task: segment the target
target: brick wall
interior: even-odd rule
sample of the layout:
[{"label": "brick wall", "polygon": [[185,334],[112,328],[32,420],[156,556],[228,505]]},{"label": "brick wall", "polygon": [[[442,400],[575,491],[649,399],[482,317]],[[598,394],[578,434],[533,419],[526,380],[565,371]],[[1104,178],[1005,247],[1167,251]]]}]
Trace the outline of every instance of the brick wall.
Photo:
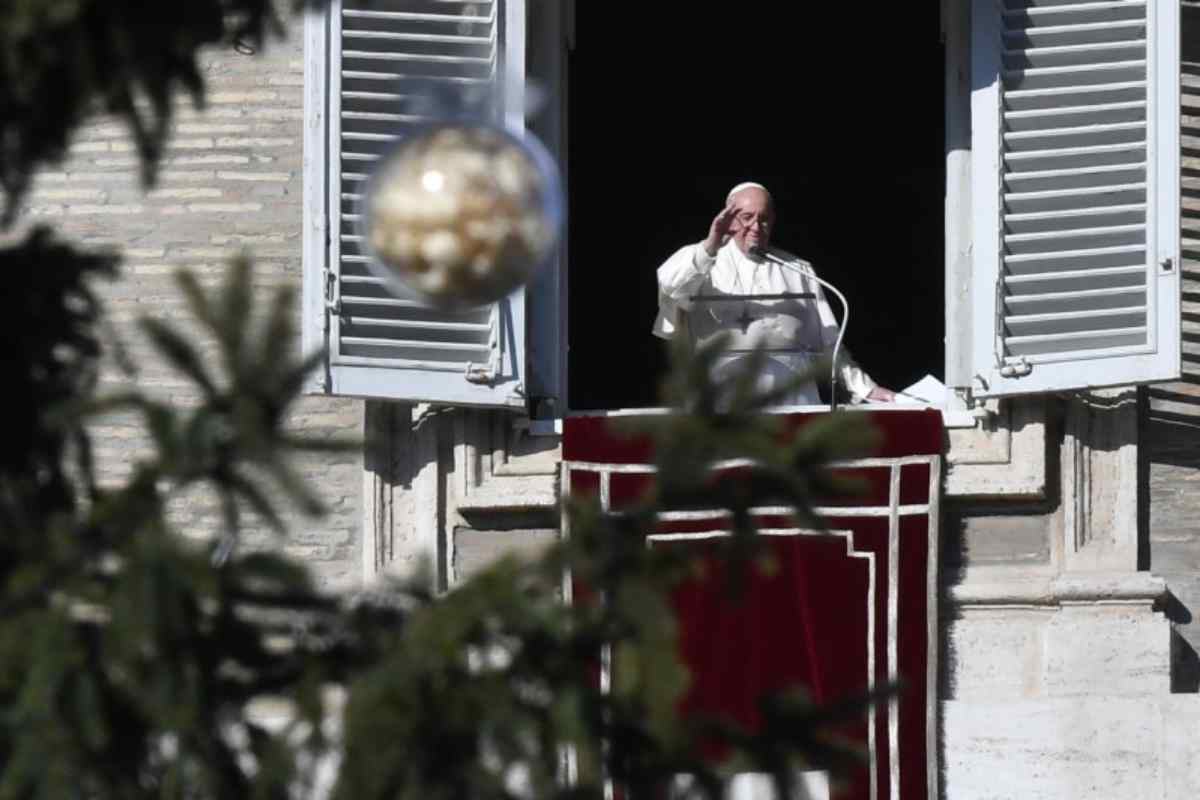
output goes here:
[{"label": "brick wall", "polygon": [[[183,404],[190,401],[188,382],[151,357],[134,324],[140,316],[158,316],[177,322],[187,321],[187,310],[172,278],[181,267],[193,271],[206,286],[219,285],[230,258],[244,249],[255,261],[255,285],[264,293],[281,284],[301,288],[303,23],[295,18],[286,41],[272,41],[261,55],[246,56],[225,48],[210,50],[203,62],[208,85],[207,108],[199,113],[183,100],[157,189],[145,194],[138,181],[138,160],[124,126],[111,120],[98,120],[79,135],[67,162],[39,175],[21,227],[40,222],[52,225],[73,240],[93,246],[118,246],[124,254],[122,278],[102,291],[120,337],[140,369],[135,379],[144,388]],[[311,565],[320,583],[332,589],[354,586],[360,579],[362,473],[359,453],[300,459],[296,465],[329,505],[330,515],[316,522],[283,507],[292,532],[284,542],[255,520],[250,520],[246,547],[280,547]],[[362,409],[359,400],[304,398],[290,421],[296,429],[314,437],[361,437]],[[112,418],[95,427],[97,455],[105,478],[114,482],[127,473],[146,444],[136,419]],[[210,498],[199,494],[177,499],[171,513],[187,536],[208,537],[220,522]],[[113,367],[105,372],[105,389],[115,389],[132,378]]]}]

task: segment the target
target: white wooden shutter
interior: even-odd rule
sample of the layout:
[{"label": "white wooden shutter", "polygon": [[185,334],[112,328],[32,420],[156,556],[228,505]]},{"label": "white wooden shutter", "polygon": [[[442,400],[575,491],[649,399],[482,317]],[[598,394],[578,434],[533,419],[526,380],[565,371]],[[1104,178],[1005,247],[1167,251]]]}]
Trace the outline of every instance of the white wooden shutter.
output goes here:
[{"label": "white wooden shutter", "polygon": [[1167,380],[1180,372],[1179,264],[1179,0],[974,0],[972,11],[973,330],[972,354],[975,394],[990,396]]},{"label": "white wooden shutter", "polygon": [[308,203],[305,257],[307,345],[326,345],[329,357],[324,375],[317,376],[317,390],[334,394],[465,405],[524,407],[525,313],[523,289],[490,306],[460,313],[430,308],[416,300],[395,297],[369,269],[355,229],[357,202],[373,163],[402,135],[424,120],[410,115],[403,101],[413,89],[433,82],[442,87],[467,88],[495,82],[504,88],[503,114],[510,127],[520,125],[523,115],[524,43],[524,3],[516,0],[332,0],[325,16],[308,20],[306,59],[306,199]]}]

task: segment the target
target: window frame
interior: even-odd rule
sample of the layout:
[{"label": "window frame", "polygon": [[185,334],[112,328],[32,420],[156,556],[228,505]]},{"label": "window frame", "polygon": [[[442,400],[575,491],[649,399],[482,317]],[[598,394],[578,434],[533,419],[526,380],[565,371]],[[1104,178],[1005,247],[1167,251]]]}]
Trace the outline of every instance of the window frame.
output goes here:
[{"label": "window frame", "polygon": [[[999,41],[998,15],[982,13],[992,6],[1002,6],[1002,0],[974,0],[970,3],[943,2],[947,36],[947,176],[955,175],[954,193],[947,191],[947,383],[975,398],[1023,395],[1178,379],[1181,369],[1180,267],[1180,199],[1177,179],[1180,166],[1179,127],[1179,82],[1162,77],[1179,70],[1179,11],[1177,3],[1161,0],[1145,0],[1147,28],[1154,31],[1147,44],[1146,85],[1147,261],[1159,265],[1170,263],[1170,267],[1152,271],[1147,263],[1147,345],[1083,352],[1073,357],[1030,357],[1031,372],[1011,371],[1009,365],[1026,359],[998,359],[999,322],[1000,226],[1002,217],[999,138],[1001,131],[999,78],[982,83],[1000,70],[1000,50],[985,43]],[[951,166],[951,154],[961,154],[963,128],[967,154]],[[959,142],[949,141],[952,120]],[[962,84],[965,80],[968,103],[963,107]],[[953,95],[957,108],[948,108]]]},{"label": "window frame", "polygon": [[[973,411],[981,394],[980,353],[990,348],[972,322],[993,299],[981,288],[978,265],[979,217],[971,213],[979,188],[979,176],[973,173],[972,127],[996,118],[997,109],[986,112],[987,99],[971,87],[972,39],[975,35],[970,4],[942,0],[943,34],[946,44],[945,97],[946,150],[945,277],[945,380],[950,396],[943,411],[948,425],[968,428],[987,412]],[[304,180],[303,254],[305,278],[302,307],[302,348],[307,353],[328,345],[334,323],[328,310],[327,280],[312,280],[309,273],[328,274],[331,199],[330,170],[336,168],[330,156],[335,127],[330,124],[330,70],[336,67],[329,16],[340,12],[341,0],[333,0],[324,11],[305,15]],[[565,401],[568,369],[566,230],[556,260],[528,287],[512,296],[524,313],[512,334],[522,378],[521,394],[502,403],[482,402],[475,396],[446,394],[436,398],[406,397],[450,404],[507,406],[538,419],[554,419],[571,412]],[[505,41],[505,89],[511,96],[504,115],[510,130],[526,128],[525,78],[530,39],[543,46],[558,41],[545,93],[555,105],[543,112],[551,122],[533,125],[564,169],[564,186],[570,186],[564,163],[566,148],[565,110],[567,83],[565,56],[573,28],[573,3],[542,3],[537,0],[502,0]],[[364,394],[370,379],[344,381],[349,387],[338,387],[332,371],[348,369],[328,363],[313,373],[305,387],[309,392]],[[1171,182],[1158,180],[1156,202],[1178,215],[1178,193],[1171,197]],[[1158,107],[1168,107],[1173,98],[1168,81],[1155,81]],[[1027,382],[1020,394],[1058,390]],[[1158,335],[1171,326],[1169,315],[1157,315]],[[1147,13],[1159,13],[1170,4],[1148,0]],[[1157,70],[1167,69],[1168,53],[1156,52]],[[536,31],[526,27],[536,9],[541,23]],[[1165,380],[1177,376],[1176,371],[1148,379]],[[1158,241],[1159,252],[1173,243]],[[1174,164],[1178,170],[1179,152],[1175,147]],[[1178,235],[1173,248],[1178,259]],[[976,5],[996,0],[973,0]]]},{"label": "window frame", "polygon": [[[492,314],[493,363],[500,363],[499,374],[491,381],[468,381],[461,371],[367,363],[370,359],[340,359],[333,344],[338,332],[336,278],[337,243],[333,240],[340,215],[340,194],[335,191],[333,170],[340,169],[340,129],[333,111],[341,56],[337,21],[341,19],[342,0],[331,0],[322,10],[307,13],[304,18],[304,48],[303,183],[301,344],[304,354],[325,350],[323,366],[310,375],[303,389],[309,393],[528,411],[530,393],[541,388],[530,382],[527,300],[527,289],[519,289],[495,304]],[[526,0],[495,0],[499,10],[497,35],[501,42],[497,57],[505,99],[503,122],[513,132],[524,130],[526,25]]]}]

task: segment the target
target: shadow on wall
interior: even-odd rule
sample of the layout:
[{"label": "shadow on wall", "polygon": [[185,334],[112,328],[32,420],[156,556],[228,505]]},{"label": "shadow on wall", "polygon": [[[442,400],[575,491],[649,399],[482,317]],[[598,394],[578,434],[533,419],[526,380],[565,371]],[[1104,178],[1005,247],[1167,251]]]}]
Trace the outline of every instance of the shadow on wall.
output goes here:
[{"label": "shadow on wall", "polygon": [[1185,3],[1182,8],[1181,121],[1182,168],[1181,183],[1182,217],[1181,283],[1182,287],[1182,380],[1149,387],[1144,392],[1140,454],[1143,542],[1145,546],[1140,566],[1166,579],[1172,593],[1163,609],[1172,624],[1172,692],[1195,692],[1200,690],[1200,622],[1193,621],[1200,606],[1200,4]]},{"label": "shadow on wall", "polygon": [[1172,592],[1168,592],[1167,596],[1161,605],[1161,610],[1172,625],[1170,644],[1170,689],[1172,693],[1193,693],[1200,692],[1200,656],[1192,645],[1183,635],[1181,626],[1188,626],[1194,621],[1190,611]]}]

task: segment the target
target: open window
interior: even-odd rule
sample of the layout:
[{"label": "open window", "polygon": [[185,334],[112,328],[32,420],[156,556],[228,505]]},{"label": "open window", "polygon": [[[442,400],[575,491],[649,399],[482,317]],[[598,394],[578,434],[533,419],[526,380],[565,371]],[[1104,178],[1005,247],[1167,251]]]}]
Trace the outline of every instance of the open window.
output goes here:
[{"label": "open window", "polygon": [[[879,382],[898,389],[928,373],[979,397],[1171,379],[1179,370],[1179,32],[1177,3],[1163,0],[946,0],[961,28],[948,29],[936,3],[877,5],[868,12],[845,4],[702,6],[642,5],[635,13],[616,4],[544,0],[335,0],[306,26],[305,345],[328,345],[329,361],[313,389],[338,394],[529,410],[534,415],[655,405],[666,349],[649,333],[656,309],[655,269],[675,248],[701,240],[730,186],[747,179],[768,184],[776,198],[780,220],[772,242],[809,261],[850,298],[849,348]],[[397,113],[397,102],[417,79],[462,85],[502,75],[507,124],[524,125],[527,80],[542,84],[551,103],[527,121],[565,165],[570,220],[562,259],[530,286],[489,308],[453,315],[390,296],[366,269],[353,226],[358,188],[371,161],[416,122]],[[953,89],[956,69],[966,76],[961,93]]]},{"label": "open window", "polygon": [[570,212],[569,400],[571,409],[606,409],[656,405],[656,386],[665,368],[666,348],[649,334],[657,307],[655,269],[677,248],[703,239],[729,188],[745,179],[765,183],[775,196],[779,221],[771,243],[812,262],[819,274],[845,291],[852,306],[846,341],[858,362],[880,383],[901,388],[929,373],[941,378],[943,327],[944,62],[937,3],[881,3],[865,11],[854,4],[689,4],[685,12],[673,4],[643,4],[633,15],[621,4],[580,2],[568,79]]}]

